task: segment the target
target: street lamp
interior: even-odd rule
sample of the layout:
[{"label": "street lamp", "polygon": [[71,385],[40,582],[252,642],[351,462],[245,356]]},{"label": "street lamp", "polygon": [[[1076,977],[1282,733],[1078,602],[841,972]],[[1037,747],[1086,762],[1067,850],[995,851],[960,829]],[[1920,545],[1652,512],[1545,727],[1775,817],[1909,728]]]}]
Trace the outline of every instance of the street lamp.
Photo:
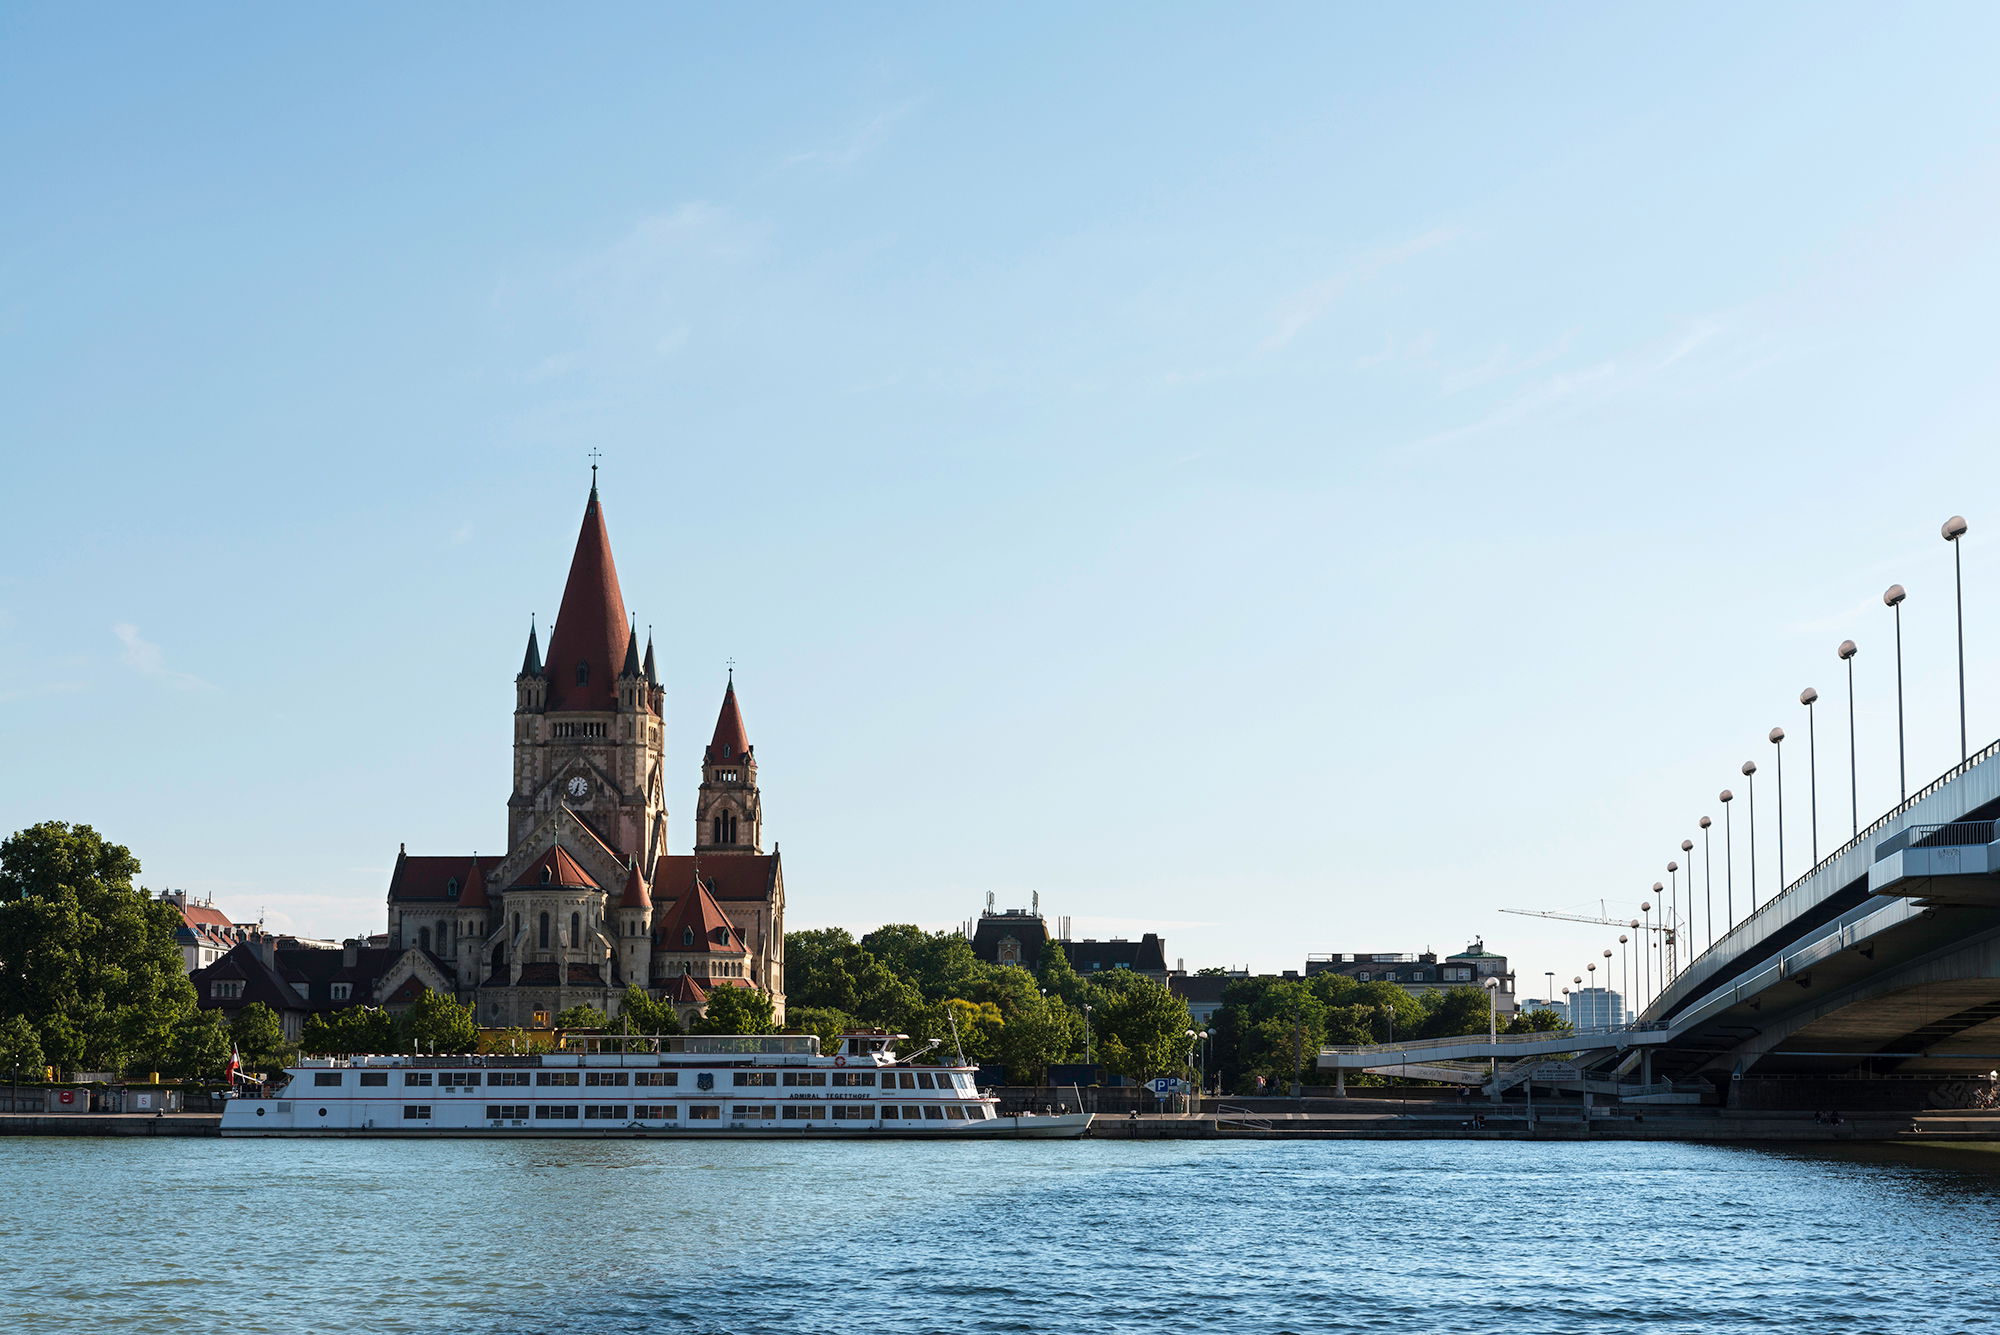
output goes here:
[{"label": "street lamp", "polygon": [[1768,735],[1770,742],[1774,745],[1776,756],[1778,839],[1778,853],[1779,893],[1783,891],[1786,884],[1784,868],[1785,859],[1783,786],[1782,777],[1782,743],[1786,736],[1782,727],[1773,727]]},{"label": "street lamp", "polygon": [[1817,837],[1816,731],[1815,713],[1813,706],[1819,697],[1817,691],[1809,686],[1802,691],[1799,698],[1802,705],[1807,708],[1809,726],[1809,781],[1812,865],[1816,867],[1819,860]]},{"label": "street lamp", "polygon": [[1750,878],[1750,910],[1753,915],[1757,907],[1757,870],[1755,828],[1754,778],[1757,768],[1754,761],[1745,761],[1740,770],[1748,780],[1749,840]]},{"label": "street lamp", "polygon": [[[1586,971],[1590,978],[1590,984],[1586,991],[1596,989],[1595,973],[1597,968],[1595,961],[1586,964]],[[1600,1016],[1593,1017],[1593,1021],[1602,1020],[1602,1010],[1600,1006]],[[1602,1027],[1594,1022],[1593,1028]]]},{"label": "street lamp", "polygon": [[[1607,1004],[1610,991],[1609,984],[1613,951],[1607,948],[1602,951],[1602,957],[1605,961],[1604,970],[1606,974],[1605,985],[1607,997]],[[1615,1025],[1622,1022],[1622,1016],[1614,1012],[1610,1022]],[[1621,1004],[1623,999],[1621,995]]]},{"label": "street lamp", "polygon": [[[1668,982],[1667,958],[1664,950],[1665,932],[1658,935],[1659,954],[1657,976],[1660,990],[1664,990]],[[1664,927],[1672,923],[1668,905],[1661,897],[1663,883],[1655,882],[1651,890],[1662,911],[1662,923]]]},{"label": "street lamp", "polygon": [[[1624,995],[1629,1010],[1632,1000],[1631,983],[1631,960],[1628,945],[1631,938],[1626,933],[1621,933],[1618,938],[1620,949],[1620,961]],[[1634,921],[1633,926],[1638,926]]]},{"label": "street lamp", "polygon": [[1969,759],[1966,710],[1963,625],[1962,570],[1959,541],[1969,526],[1963,516],[1953,516],[1941,526],[1941,536],[1952,545],[1954,557],[1955,593],[1956,606],[1961,738],[1961,764]]},{"label": "street lamp", "polygon": [[1907,595],[1903,585],[1893,583],[1882,595],[1885,604],[1895,612],[1896,670],[1898,705],[1899,793],[1899,803],[1907,800],[1903,675],[1900,627],[1900,607]]},{"label": "street lamp", "polygon": [[1725,934],[1733,928],[1733,819],[1731,815],[1732,791],[1724,788],[1719,795],[1719,800],[1723,805],[1725,813],[1726,906],[1726,917]]},{"label": "street lamp", "polygon": [[1669,873],[1667,911],[1667,921],[1680,921],[1678,912],[1677,873],[1679,865],[1677,861],[1670,860],[1666,866]]},{"label": "street lamp", "polygon": [[1089,1003],[1085,1003],[1082,1008],[1086,1027],[1086,1067],[1093,1066],[1091,1017],[1093,1006]]},{"label": "street lamp", "polygon": [[1641,902],[1642,918],[1641,933],[1638,939],[1641,954],[1642,968],[1642,993],[1650,1000],[1654,993],[1652,952],[1654,940],[1649,917],[1652,906],[1650,902]]},{"label": "street lamp", "polygon": [[1199,1099],[1205,1095],[1205,1049],[1203,1045],[1210,1037],[1210,1031],[1189,1029],[1186,1033],[1190,1041],[1190,1064],[1194,1066],[1197,1075],[1196,1088],[1196,1102],[1192,1111],[1199,1112]]},{"label": "street lamp", "polygon": [[1858,838],[1858,768],[1856,756],[1856,743],[1853,662],[1858,650],[1855,642],[1851,639],[1842,641],[1837,651],[1838,656],[1847,666],[1848,692],[1850,727],[1850,784],[1852,831],[1853,836]]},{"label": "street lamp", "polygon": [[1704,816],[1699,819],[1698,825],[1703,833],[1705,909],[1708,930],[1707,935],[1708,945],[1713,945],[1712,878],[1712,863],[1711,818]]},{"label": "street lamp", "polygon": [[1499,1096],[1497,1084],[1497,995],[1501,981],[1496,977],[1489,976],[1482,982],[1489,996],[1489,1087],[1492,1097],[1497,1100]]}]

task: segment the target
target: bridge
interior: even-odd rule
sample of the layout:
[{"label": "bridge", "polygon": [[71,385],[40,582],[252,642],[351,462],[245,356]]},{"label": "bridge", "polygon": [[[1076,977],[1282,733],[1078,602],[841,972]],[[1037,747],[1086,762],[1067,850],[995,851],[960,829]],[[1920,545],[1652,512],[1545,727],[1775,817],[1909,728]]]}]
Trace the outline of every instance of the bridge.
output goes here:
[{"label": "bridge", "polygon": [[1630,1024],[1587,1033],[1487,1035],[1322,1050],[1317,1063],[1344,1090],[1347,1074],[1362,1071],[1473,1085],[1495,1098],[1522,1084],[1630,1102],[1708,1100],[1743,1107],[1766,1095],[1830,1107],[1854,1102],[1864,1087],[1930,1106],[1958,1106],[1981,1095],[2000,1068],[2000,741],[1955,766],[1866,827],[1685,962]]}]

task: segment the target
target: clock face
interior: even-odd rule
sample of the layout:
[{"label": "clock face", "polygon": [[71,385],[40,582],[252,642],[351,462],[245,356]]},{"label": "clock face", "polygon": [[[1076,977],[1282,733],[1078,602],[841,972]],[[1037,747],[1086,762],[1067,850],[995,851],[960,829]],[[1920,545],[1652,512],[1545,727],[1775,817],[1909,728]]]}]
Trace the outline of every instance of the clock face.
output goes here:
[{"label": "clock face", "polygon": [[590,792],[590,785],[587,779],[579,775],[568,780],[565,791],[570,798],[580,800],[588,796]]}]

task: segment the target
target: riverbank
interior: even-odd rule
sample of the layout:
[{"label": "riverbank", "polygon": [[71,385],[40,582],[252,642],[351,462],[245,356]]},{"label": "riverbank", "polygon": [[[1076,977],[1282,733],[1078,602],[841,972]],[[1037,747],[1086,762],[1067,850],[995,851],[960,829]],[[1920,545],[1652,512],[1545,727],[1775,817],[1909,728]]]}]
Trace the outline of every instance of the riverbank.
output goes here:
[{"label": "riverbank", "polygon": [[0,1136],[15,1135],[90,1137],[117,1136],[219,1137],[220,1114],[196,1113],[149,1114],[141,1113],[79,1113],[75,1114],[0,1114]]}]

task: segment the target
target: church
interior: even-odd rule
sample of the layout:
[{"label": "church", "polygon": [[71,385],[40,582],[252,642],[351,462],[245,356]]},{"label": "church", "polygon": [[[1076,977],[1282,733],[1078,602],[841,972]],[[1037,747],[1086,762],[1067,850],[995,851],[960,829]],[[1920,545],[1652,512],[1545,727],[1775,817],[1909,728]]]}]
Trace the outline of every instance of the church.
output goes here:
[{"label": "church", "polygon": [[505,854],[399,855],[388,889],[388,946],[403,950],[404,986],[423,985],[471,1004],[481,1027],[545,1026],[563,1009],[585,1003],[615,1016],[622,993],[633,984],[673,1004],[684,1022],[700,1012],[718,987],[750,987],[770,995],[777,1018],[783,1019],[783,876],[778,852],[765,853],[756,761],[731,674],[701,766],[692,853],[670,854],[666,801],[664,692],[649,635],[643,648],[624,602],[593,470],[592,485],[546,657],[533,626],[515,686],[512,777]]}]

